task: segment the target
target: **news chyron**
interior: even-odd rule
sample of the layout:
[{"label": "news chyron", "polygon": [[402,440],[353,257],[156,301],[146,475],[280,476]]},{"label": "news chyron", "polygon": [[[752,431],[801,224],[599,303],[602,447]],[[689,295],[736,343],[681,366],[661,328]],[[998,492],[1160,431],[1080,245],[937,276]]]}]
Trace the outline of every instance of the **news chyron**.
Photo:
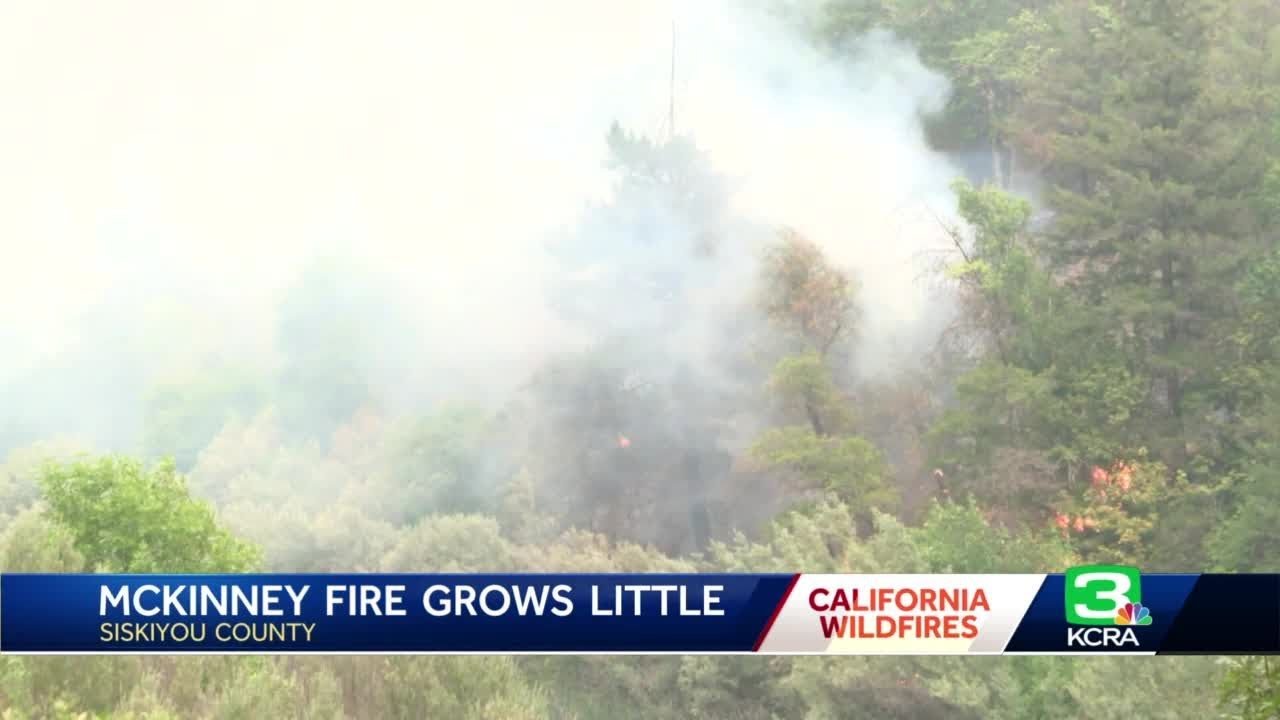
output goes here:
[{"label": "news chyron", "polygon": [[1073,567],[1060,574],[435,574],[119,575],[97,574],[0,574],[0,652],[10,654],[784,654],[919,655],[1084,654],[1276,654],[1280,648],[1280,575],[1150,574],[1120,564]]}]

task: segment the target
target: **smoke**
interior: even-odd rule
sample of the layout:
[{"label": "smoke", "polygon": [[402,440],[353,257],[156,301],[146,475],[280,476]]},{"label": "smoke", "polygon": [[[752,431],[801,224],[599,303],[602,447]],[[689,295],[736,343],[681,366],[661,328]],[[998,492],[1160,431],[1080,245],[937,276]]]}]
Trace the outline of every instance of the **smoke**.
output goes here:
[{"label": "smoke", "polygon": [[[0,117],[0,341],[4,420],[23,435],[80,430],[115,445],[135,442],[140,395],[154,380],[215,361],[274,367],[278,307],[317,258],[360,274],[388,300],[362,312],[376,383],[398,398],[506,392],[546,355],[590,340],[549,300],[569,282],[552,239],[578,231],[589,206],[609,201],[616,180],[607,165],[606,132],[612,123],[659,138],[673,131],[694,141],[732,183],[734,211],[757,225],[788,224],[808,234],[859,278],[867,317],[857,366],[875,373],[928,337],[941,309],[920,282],[922,253],[939,242],[934,216],[951,213],[947,182],[959,172],[925,145],[919,117],[943,105],[946,81],[922,66],[911,48],[882,33],[865,37],[846,58],[831,58],[768,16],[717,1],[674,9],[659,3],[552,0],[541,3],[181,3],[11,4],[0,17],[0,86],[8,108]],[[722,296],[678,256],[664,265],[683,273],[694,305]],[[744,243],[711,282],[741,288],[753,259]],[[636,262],[604,227],[591,253],[618,268]],[[620,319],[646,312],[621,291],[595,310]],[[699,346],[695,322],[681,340]],[[670,81],[674,21],[675,83]]]}]

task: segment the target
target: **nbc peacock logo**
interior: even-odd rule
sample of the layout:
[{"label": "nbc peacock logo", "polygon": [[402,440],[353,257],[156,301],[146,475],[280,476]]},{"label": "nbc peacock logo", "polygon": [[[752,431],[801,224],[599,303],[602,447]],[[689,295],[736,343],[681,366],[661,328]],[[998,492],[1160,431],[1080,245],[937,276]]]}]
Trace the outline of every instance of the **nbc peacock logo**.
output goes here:
[{"label": "nbc peacock logo", "polygon": [[1131,625],[1136,625],[1143,626],[1152,624],[1152,619],[1149,609],[1145,607],[1140,603],[1126,603],[1117,613],[1115,617],[1115,624],[1120,626]]}]

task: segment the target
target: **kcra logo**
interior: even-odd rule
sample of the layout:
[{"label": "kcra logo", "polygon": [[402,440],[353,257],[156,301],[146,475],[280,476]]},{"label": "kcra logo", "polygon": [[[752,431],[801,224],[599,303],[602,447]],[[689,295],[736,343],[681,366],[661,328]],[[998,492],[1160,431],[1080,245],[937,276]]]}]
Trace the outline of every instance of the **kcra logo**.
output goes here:
[{"label": "kcra logo", "polygon": [[1067,647],[1107,648],[1139,647],[1139,642],[1133,626],[1150,626],[1153,621],[1149,610],[1142,605],[1141,581],[1139,569],[1117,565],[1093,565],[1069,569],[1065,575],[1065,611],[1067,623],[1074,626],[1067,629]]}]

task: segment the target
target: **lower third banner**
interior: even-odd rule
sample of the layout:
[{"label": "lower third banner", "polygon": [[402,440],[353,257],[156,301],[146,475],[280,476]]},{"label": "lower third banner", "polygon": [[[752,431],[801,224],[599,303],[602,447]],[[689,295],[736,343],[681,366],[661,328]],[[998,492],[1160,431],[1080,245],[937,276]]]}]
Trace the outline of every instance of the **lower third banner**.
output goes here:
[{"label": "lower third banner", "polygon": [[1280,575],[1146,574],[1122,565],[1076,567],[1063,574],[983,575],[640,574],[636,575],[533,574],[505,575],[188,575],[16,574],[0,576],[0,654],[272,653],[437,654],[489,653],[987,655],[1010,654],[1277,654],[1280,650]]}]

